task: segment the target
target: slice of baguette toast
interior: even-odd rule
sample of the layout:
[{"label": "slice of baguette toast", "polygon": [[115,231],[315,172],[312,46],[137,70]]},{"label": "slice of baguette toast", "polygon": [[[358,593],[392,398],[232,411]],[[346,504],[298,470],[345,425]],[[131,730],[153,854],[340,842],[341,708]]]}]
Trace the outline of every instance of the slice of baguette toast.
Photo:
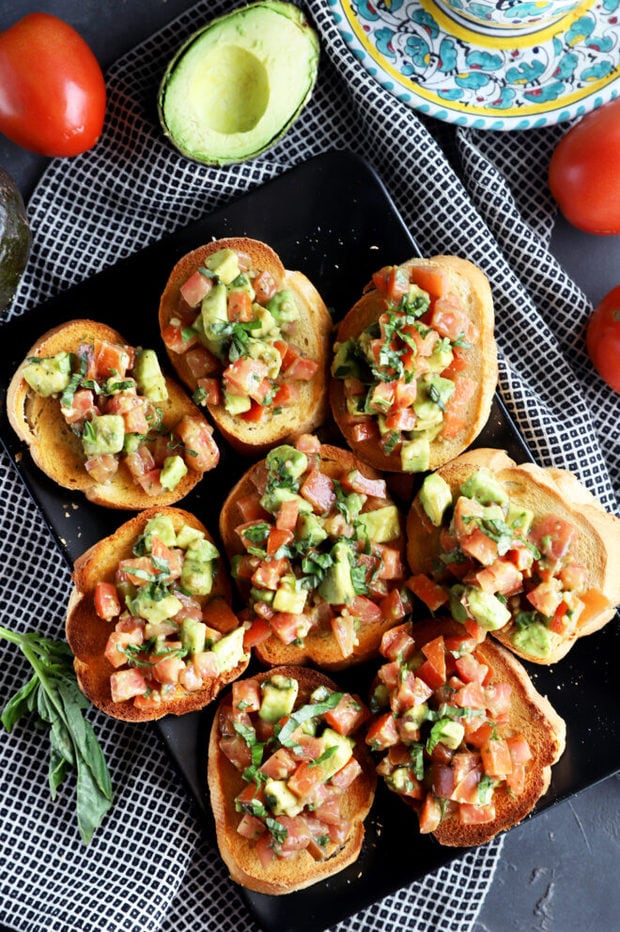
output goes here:
[{"label": "slice of baguette toast", "polygon": [[[490,470],[509,494],[512,502],[534,513],[535,519],[551,514],[576,527],[577,535],[570,552],[570,562],[585,566],[588,571],[588,588],[599,592],[602,597],[600,604],[583,612],[575,631],[567,635],[551,632],[552,648],[544,658],[515,644],[514,637],[518,629],[514,620],[491,633],[502,643],[524,659],[537,663],[551,664],[563,658],[579,638],[599,630],[613,618],[620,600],[620,519],[605,510],[601,504],[573,474],[565,470],[540,467],[531,463],[517,464],[502,450],[481,448],[466,452],[437,471],[450,487],[454,499],[463,483],[479,469]],[[440,551],[441,528],[432,526],[426,518],[418,495],[412,504],[407,520],[407,559],[412,572],[433,574]]]},{"label": "slice of baguette toast", "polygon": [[[277,444],[313,430],[324,422],[327,412],[327,388],[330,340],[332,325],[331,317],[318,291],[302,272],[287,270],[274,250],[263,242],[243,237],[233,237],[212,241],[183,256],[172,269],[160,301],[159,323],[162,334],[172,319],[187,317],[188,307],[180,291],[181,286],[214,252],[227,248],[237,251],[252,270],[270,272],[279,289],[290,289],[295,295],[300,317],[294,329],[294,342],[304,356],[320,364],[312,380],[299,382],[299,399],[293,404],[269,410],[260,421],[253,422],[228,412],[223,403],[205,402],[209,414],[220,433],[239,452],[245,455],[260,454]],[[199,382],[187,362],[187,356],[167,347],[168,356],[179,378],[193,394]],[[214,376],[219,378],[224,366],[214,356]]]},{"label": "slice of baguette toast", "polygon": [[[242,814],[235,808],[235,798],[246,785],[239,771],[220,749],[218,722],[221,709],[232,704],[230,692],[220,703],[210,735],[208,758],[208,782],[219,850],[233,880],[251,890],[272,895],[282,895],[306,888],[337,873],[356,861],[360,853],[365,833],[364,821],[373,803],[377,779],[373,760],[361,737],[357,739],[354,754],[361,767],[361,772],[341,796],[342,816],[350,822],[350,830],[345,840],[323,859],[315,859],[307,849],[299,851],[292,859],[274,858],[268,866],[263,865],[254,845],[237,832],[237,828]],[[307,702],[315,689],[321,685],[337,692],[338,688],[325,674],[308,667],[285,666],[257,674],[255,679],[261,682],[276,673],[296,679],[300,686],[294,709]]]},{"label": "slice of baguette toast", "polygon": [[[463,426],[454,436],[443,437],[441,433],[430,442],[430,461],[427,468],[433,470],[458,455],[472,443],[487,422],[497,382],[497,350],[494,334],[494,309],[490,285],[484,273],[470,261],[456,256],[439,255],[429,258],[412,258],[399,267],[406,271],[417,269],[439,273],[445,278],[447,293],[455,295],[460,305],[476,328],[477,338],[467,351],[467,367],[461,374],[476,381],[476,389],[461,411]],[[399,448],[387,454],[374,436],[362,439],[356,437],[355,422],[348,413],[343,379],[332,377],[329,384],[330,404],[333,417],[351,449],[362,459],[378,470],[397,473],[403,471]],[[348,312],[337,328],[336,343],[341,344],[348,340],[355,340],[368,327],[377,321],[386,309],[386,300],[379,290],[369,285],[364,294]]]},{"label": "slice of baguette toast", "polygon": [[[360,625],[357,631],[357,642],[351,654],[344,658],[336,639],[325,627],[312,628],[301,643],[284,643],[278,636],[272,635],[254,646],[254,654],[262,663],[270,665],[311,663],[327,671],[336,671],[367,660],[376,654],[383,632],[398,621],[382,617],[380,621],[366,622]],[[235,528],[244,520],[237,503],[256,490],[264,475],[264,461],[260,461],[251,467],[231,490],[224,503],[220,517],[220,535],[229,560],[245,552]],[[351,470],[357,469],[365,476],[372,479],[381,478],[377,472],[357,458],[351,451],[328,444],[320,444],[320,471],[334,479]],[[390,547],[398,549],[404,557],[404,533],[389,543]],[[239,580],[242,597],[247,597],[249,587]],[[393,505],[394,501],[388,496],[385,503]]]},{"label": "slice of baguette toast", "polygon": [[[112,534],[91,547],[75,561],[72,579],[73,583],[68,602],[66,616],[66,638],[75,656],[74,665],[80,689],[93,704],[111,717],[127,721],[148,721],[158,719],[168,714],[179,715],[201,709],[213,700],[224,686],[242,674],[249,664],[249,654],[234,668],[205,681],[202,688],[189,692],[177,684],[168,694],[165,701],[137,707],[131,699],[121,702],[113,702],[109,678],[115,669],[104,655],[109,634],[114,630],[114,623],[101,619],[95,609],[95,590],[98,582],[113,582],[121,560],[133,557],[133,546],[154,514],[169,516],[177,533],[184,524],[201,531],[213,543],[211,536],[200,520],[183,509],[163,506],[144,510],[123,524]],[[209,596],[197,597],[204,608],[222,601],[229,607],[231,603],[231,584],[221,558]],[[220,633],[229,634],[230,612],[225,613],[227,623]],[[209,624],[215,628],[215,623],[209,615]]]},{"label": "slice of baguette toast", "polygon": [[[537,691],[524,667],[517,658],[494,640],[488,638],[476,648],[476,655],[492,672],[484,687],[491,689],[497,684],[506,683],[512,687],[508,718],[508,731],[516,735],[521,733],[529,744],[531,759],[527,762],[524,784],[517,793],[502,783],[493,792],[494,817],[488,822],[463,822],[457,813],[447,808],[447,813],[432,833],[440,845],[466,847],[484,844],[500,833],[518,824],[529,814],[549,787],[552,767],[560,758],[565,748],[566,726],[547,698]],[[450,618],[439,618],[415,622],[410,627],[416,650],[439,636],[460,638],[463,634],[463,627]]]},{"label": "slice of baguette toast", "polygon": [[[150,507],[156,504],[170,505],[185,497],[202,479],[203,473],[191,468],[172,490],[163,490],[156,495],[150,495],[136,483],[124,463],[120,463],[118,471],[107,483],[95,482],[84,468],[85,456],[80,438],[71,430],[62,414],[59,399],[53,396],[43,397],[32,390],[22,376],[22,371],[30,358],[52,356],[61,352],[76,352],[81,342],[91,342],[96,339],[126,345],[126,341],[116,330],[100,322],[78,319],[60,325],[50,330],[37,340],[12,378],[7,393],[7,412],[10,422],[18,437],[26,443],[35,464],[51,479],[64,488],[83,492],[87,499],[99,505],[113,509],[136,510]],[[165,375],[168,399],[157,404],[163,409],[162,429],[170,434],[185,415],[199,419],[208,431],[213,431],[200,411],[176,382]]]}]

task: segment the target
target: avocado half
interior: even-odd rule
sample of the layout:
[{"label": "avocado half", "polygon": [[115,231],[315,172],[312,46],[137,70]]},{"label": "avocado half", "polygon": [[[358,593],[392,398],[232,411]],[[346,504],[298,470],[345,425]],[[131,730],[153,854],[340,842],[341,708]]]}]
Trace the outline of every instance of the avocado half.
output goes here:
[{"label": "avocado half", "polygon": [[159,119],[165,134],[179,151],[195,161],[215,165],[233,164],[256,157],[280,139],[296,119],[311,95],[318,73],[319,47],[318,37],[301,10],[292,4],[278,0],[259,0],[214,20],[198,31],[182,46],[168,66],[159,88],[158,103]]}]

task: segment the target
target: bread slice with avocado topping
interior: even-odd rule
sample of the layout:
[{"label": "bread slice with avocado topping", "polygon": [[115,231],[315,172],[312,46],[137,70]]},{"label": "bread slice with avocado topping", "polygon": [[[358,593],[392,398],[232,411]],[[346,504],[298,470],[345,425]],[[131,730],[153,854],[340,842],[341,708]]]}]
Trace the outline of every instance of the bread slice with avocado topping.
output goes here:
[{"label": "bread slice with avocado topping", "polygon": [[162,372],[153,349],[130,347],[116,330],[100,322],[79,318],[50,329],[34,344],[12,378],[7,393],[7,413],[14,431],[27,444],[34,463],[50,478],[64,488],[83,492],[88,500],[108,508],[134,510],[158,504],[170,505],[185,497],[219,460],[219,451],[212,436],[213,429],[182,388]]},{"label": "bread slice with avocado topping", "polygon": [[409,584],[431,610],[448,610],[466,626],[488,631],[517,655],[534,663],[549,664],[562,659],[579,638],[599,630],[613,618],[620,599],[620,575],[617,555],[620,551],[620,519],[607,511],[577,478],[568,471],[526,463],[518,465],[504,451],[485,448],[466,452],[427,477],[413,502],[407,520],[407,556],[412,575]]},{"label": "bread slice with avocado topping", "polygon": [[217,710],[210,736],[208,759],[208,782],[219,850],[233,880],[254,891],[278,896],[306,888],[343,870],[358,859],[365,833],[364,821],[373,803],[376,784],[375,766],[362,735],[369,711],[357,697],[342,691],[324,674],[308,667],[284,666],[235,683]]},{"label": "bread slice with avocado topping", "polygon": [[245,628],[231,609],[231,583],[215,545],[205,526],[192,514],[180,508],[162,507],[144,510],[76,559],[66,617],[66,637],[75,657],[74,664],[79,686],[92,703],[111,717],[129,721],[155,720],[169,714],[179,715],[202,708],[214,699],[222,688],[244,672],[250,659],[244,643]]},{"label": "bread slice with avocado topping", "polygon": [[469,261],[460,257],[439,255],[431,258],[414,258],[398,266],[385,267],[374,274],[367,289],[338,326],[331,369],[330,401],[333,417],[354,453],[378,470],[399,473],[419,473],[435,469],[465,450],[487,422],[497,381],[497,352],[494,334],[494,310],[490,285],[482,270]]},{"label": "bread slice with avocado topping", "polygon": [[287,271],[278,255],[265,243],[245,237],[232,237],[207,243],[182,257],[173,268],[160,301],[159,325],[168,356],[182,382],[189,388],[197,402],[205,406],[219,431],[235,449],[244,454],[260,453],[281,442],[317,428],[326,418],[329,345],[332,325],[330,315],[317,289],[301,271]]}]

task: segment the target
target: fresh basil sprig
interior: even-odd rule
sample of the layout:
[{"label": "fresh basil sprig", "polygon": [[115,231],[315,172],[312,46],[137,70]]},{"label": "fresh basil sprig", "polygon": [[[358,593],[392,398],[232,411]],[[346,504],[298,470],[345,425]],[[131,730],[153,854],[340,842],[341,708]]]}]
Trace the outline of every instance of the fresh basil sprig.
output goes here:
[{"label": "fresh basil sprig", "polygon": [[32,667],[33,673],[29,680],[15,693],[5,706],[0,719],[8,733],[24,715],[35,713],[43,723],[49,726],[50,750],[48,777],[51,797],[55,800],[58,788],[71,767],[77,770],[76,801],[78,826],[83,842],[87,845],[112,804],[112,786],[105,758],[91,725],[83,716],[83,710],[89,707],[89,702],[79,689],[73,669],[73,656],[66,642],[49,639],[35,632],[20,634],[0,626],[0,636],[18,646]]}]

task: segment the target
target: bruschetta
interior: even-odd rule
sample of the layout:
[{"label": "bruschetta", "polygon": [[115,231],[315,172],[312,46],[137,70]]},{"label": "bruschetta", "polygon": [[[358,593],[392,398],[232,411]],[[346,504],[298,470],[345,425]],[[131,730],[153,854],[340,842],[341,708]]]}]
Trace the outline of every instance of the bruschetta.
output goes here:
[{"label": "bruschetta", "polygon": [[319,293],[302,272],[286,270],[277,254],[263,242],[246,238],[228,238],[211,242],[183,256],[172,270],[160,302],[159,321],[162,338],[172,364],[182,382],[189,388],[197,402],[205,406],[218,430],[235,449],[243,454],[262,453],[274,445],[319,427],[326,417],[331,317]]},{"label": "bruschetta", "polygon": [[303,889],[344,869],[358,858],[364,837],[364,820],[372,806],[377,780],[373,760],[359,731],[370,714],[359,698],[339,689],[326,675],[310,668],[284,666],[236,682],[219,707],[211,730],[208,760],[208,785],[220,852],[233,880],[251,890],[276,896]]},{"label": "bruschetta", "polygon": [[12,378],[7,392],[7,413],[14,431],[27,444],[34,463],[50,478],[64,488],[81,491],[90,501],[109,508],[133,510],[178,502],[219,462],[219,450],[213,438],[213,429],[183,389],[162,373],[156,353],[152,349],[130,347],[118,332],[105,324],[88,320],[74,320],[51,329],[36,342]]},{"label": "bruschetta", "polygon": [[144,510],[84,553],[75,562],[66,619],[66,637],[74,655],[74,665],[79,686],[92,703],[111,717],[128,721],[155,720],[169,714],[179,715],[202,708],[214,699],[222,688],[244,672],[250,660],[243,642],[245,629],[231,608],[231,583],[214,542],[204,525],[192,514],[180,508],[163,507]]},{"label": "bruschetta", "polygon": [[486,424],[497,382],[497,352],[494,334],[494,309],[490,284],[481,269],[461,257],[440,255],[430,258],[414,258],[398,266],[384,267],[374,274],[367,289],[338,326],[331,368],[330,401],[333,417],[353,452],[378,470],[397,473],[419,473],[435,469],[468,448]]},{"label": "bruschetta", "polygon": [[252,466],[230,492],[221,510],[220,533],[239,590],[246,604],[242,617],[251,624],[247,637],[260,661],[270,665],[311,663],[331,672],[368,659],[376,653],[383,632],[406,616],[411,599],[405,585],[404,520],[387,492],[385,480],[346,450],[321,443],[314,435],[302,435],[294,446],[286,444],[273,448],[264,459]]},{"label": "bruschetta", "polygon": [[614,615],[620,599],[620,518],[605,511],[599,501],[570,472],[526,463],[518,465],[503,451],[485,448],[469,451],[425,478],[407,518],[407,556],[412,575],[408,583],[430,610],[447,610],[470,631],[489,632],[519,656],[534,663],[549,664],[562,659],[579,638],[603,627]]},{"label": "bruschetta", "polygon": [[365,735],[369,747],[381,757],[377,768],[386,785],[417,812],[420,833],[433,835],[441,845],[465,847],[486,843],[500,832],[511,828],[528,815],[549,787],[552,766],[558,761],[565,747],[565,724],[546,698],[538,693],[521,663],[498,643],[486,638],[481,644],[456,621],[445,618],[403,624],[385,634],[380,648],[385,663],[379,668],[370,703],[375,716]]}]

